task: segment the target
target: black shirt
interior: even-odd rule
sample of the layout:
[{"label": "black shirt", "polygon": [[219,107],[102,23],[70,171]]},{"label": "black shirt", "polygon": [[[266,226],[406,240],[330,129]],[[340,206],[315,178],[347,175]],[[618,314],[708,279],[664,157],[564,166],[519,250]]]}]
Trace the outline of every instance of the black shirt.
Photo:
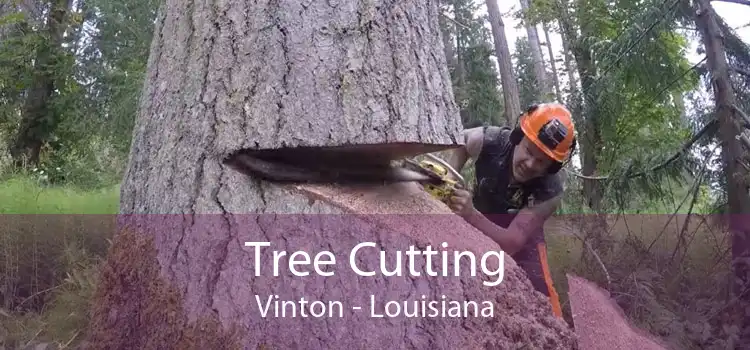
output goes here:
[{"label": "black shirt", "polygon": [[[532,198],[536,201],[544,201],[559,195],[562,191],[562,183],[557,174],[548,174],[523,184],[510,184],[512,177],[512,156],[515,145],[510,142],[511,129],[507,127],[488,126],[484,128],[484,137],[482,149],[475,163],[475,170],[476,182],[473,201],[475,208],[485,215],[489,220],[503,228],[507,228],[515,216],[516,212],[529,204],[529,199]],[[519,252],[513,255],[518,260],[535,248],[538,243],[544,242],[544,231],[540,230],[530,238]]]}]

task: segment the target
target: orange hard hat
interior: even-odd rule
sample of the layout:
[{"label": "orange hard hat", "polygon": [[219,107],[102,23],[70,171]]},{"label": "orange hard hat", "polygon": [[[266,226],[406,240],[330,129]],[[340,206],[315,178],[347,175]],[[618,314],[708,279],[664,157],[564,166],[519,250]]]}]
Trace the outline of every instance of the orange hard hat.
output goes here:
[{"label": "orange hard hat", "polygon": [[547,103],[533,106],[525,114],[521,116],[520,126],[525,136],[545,153],[557,162],[563,162],[569,155],[575,142],[575,129],[571,114],[567,108],[561,104],[557,103]]}]

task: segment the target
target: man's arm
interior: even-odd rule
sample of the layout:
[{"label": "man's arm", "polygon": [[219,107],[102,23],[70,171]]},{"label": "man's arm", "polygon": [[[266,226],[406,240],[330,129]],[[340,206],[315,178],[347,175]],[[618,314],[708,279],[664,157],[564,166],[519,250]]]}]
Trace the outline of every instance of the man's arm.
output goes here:
[{"label": "man's arm", "polygon": [[446,162],[458,172],[462,170],[469,158],[476,159],[479,155],[482,149],[484,136],[484,132],[483,127],[474,127],[476,128],[465,129],[462,133],[464,140],[464,145],[451,151],[447,157]]},{"label": "man's arm", "polygon": [[558,174],[544,178],[536,187],[533,193],[535,200],[539,203],[534,203],[533,207],[524,208],[518,212],[516,216],[509,226],[509,230],[515,238],[513,247],[519,249],[524,246],[530,237],[538,235],[543,235],[543,226],[546,221],[557,209],[561,204],[564,190],[563,181]]},{"label": "man's arm", "polygon": [[531,207],[524,208],[518,212],[507,229],[496,225],[479,212],[472,206],[468,214],[464,216],[465,220],[499,244],[504,251],[513,254],[520,250],[525,245],[529,238],[542,232],[544,223],[557,209],[562,201],[563,188],[562,179],[558,176],[550,176],[541,181],[535,188],[533,194],[538,203]]},{"label": "man's arm", "polygon": [[519,211],[516,216],[507,229],[502,228],[489,220],[481,213],[472,207],[472,211],[464,217],[466,221],[496,242],[507,253],[512,255],[519,251],[525,244],[527,240],[542,228],[546,220],[555,212],[561,201],[563,196],[559,195],[529,208],[525,208]]}]

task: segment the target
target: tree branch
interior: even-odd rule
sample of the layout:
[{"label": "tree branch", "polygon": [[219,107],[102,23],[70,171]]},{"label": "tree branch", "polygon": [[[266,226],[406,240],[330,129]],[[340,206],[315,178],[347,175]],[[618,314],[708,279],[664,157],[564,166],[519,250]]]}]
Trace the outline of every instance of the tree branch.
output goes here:
[{"label": "tree branch", "polygon": [[[626,177],[629,179],[644,176],[649,172],[653,172],[665,167],[677,159],[710,130],[718,125],[718,121],[714,119],[706,125],[681,147],[681,149],[674,154],[667,160],[651,168],[647,171],[642,171],[637,173],[631,174]],[[610,178],[610,176],[588,176],[577,173],[564,168],[566,172],[582,179],[593,180],[606,180]]]},{"label": "tree branch", "polygon": [[452,22],[466,29],[471,29],[471,28],[464,24],[459,22],[445,14],[444,12],[440,12],[440,15]]},{"label": "tree branch", "polygon": [[740,134],[735,137],[741,141],[748,150],[750,150],[750,139],[744,133],[744,127],[745,128],[750,128],[750,117],[745,113],[736,105],[731,105],[732,109],[738,114],[740,115],[743,128],[740,129]]},{"label": "tree branch", "polygon": [[750,78],[750,71],[741,68],[730,66],[729,68],[734,71],[749,78]]},{"label": "tree branch", "polygon": [[746,114],[736,105],[732,105],[732,107],[740,116],[743,122],[744,127],[746,128],[750,128],[750,117]]},{"label": "tree branch", "polygon": [[741,141],[748,151],[749,149],[750,151],[750,138],[743,134],[741,134],[736,136],[736,138]]},{"label": "tree branch", "polygon": [[750,6],[750,0],[711,0],[714,1],[733,3]]}]

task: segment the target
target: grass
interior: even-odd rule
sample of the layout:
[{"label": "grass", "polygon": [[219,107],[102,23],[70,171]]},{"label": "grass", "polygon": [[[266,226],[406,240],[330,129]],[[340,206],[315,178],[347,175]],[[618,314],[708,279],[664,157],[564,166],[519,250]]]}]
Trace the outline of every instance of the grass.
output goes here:
[{"label": "grass", "polygon": [[119,186],[97,191],[88,191],[84,192],[72,187],[43,187],[33,180],[25,177],[15,177],[0,183],[0,214],[116,214],[119,207]]},{"label": "grass", "polygon": [[93,191],[84,191],[70,187],[45,187],[30,179],[18,176],[0,183],[0,210],[2,223],[0,229],[0,348],[22,348],[29,344],[42,342],[53,343],[62,348],[73,346],[79,341],[88,322],[88,303],[96,282],[96,266],[105,253],[108,246],[108,239],[113,231],[114,217],[119,205],[119,186]]},{"label": "grass", "polygon": [[[71,187],[46,187],[28,178],[19,176],[0,182],[0,211],[3,222],[0,226],[0,348],[22,348],[26,345],[40,342],[53,343],[62,348],[73,347],[83,338],[88,321],[89,300],[96,284],[96,267],[109,245],[108,240],[114,227],[113,216],[118,210],[119,186],[93,191],[85,191]],[[687,230],[681,231],[686,215],[628,215],[612,221],[610,237],[615,241],[612,253],[601,255],[613,282],[609,291],[635,323],[682,349],[723,348],[723,340],[731,337],[724,333],[717,311],[725,305],[728,267],[725,250],[729,243],[725,235],[698,218],[692,220]],[[571,235],[561,234],[553,229],[547,234],[550,266],[566,317],[570,320],[565,274],[569,271],[605,286],[600,266],[582,261],[582,242]]]}]

